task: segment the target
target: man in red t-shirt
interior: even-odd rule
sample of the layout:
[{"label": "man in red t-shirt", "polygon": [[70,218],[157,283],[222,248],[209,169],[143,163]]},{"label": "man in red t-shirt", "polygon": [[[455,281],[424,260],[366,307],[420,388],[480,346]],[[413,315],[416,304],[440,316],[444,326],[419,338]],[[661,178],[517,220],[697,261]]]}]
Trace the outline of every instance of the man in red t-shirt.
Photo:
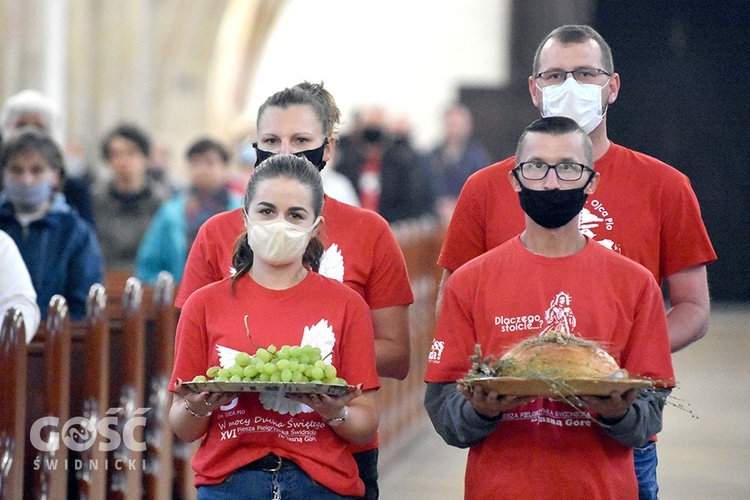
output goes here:
[{"label": "man in red t-shirt", "polygon": [[[615,102],[620,88],[619,75],[614,72],[611,49],[598,33],[588,26],[563,26],[551,32],[540,44],[534,59],[534,73],[529,79],[529,88],[533,103],[546,116],[567,116],[576,120],[592,140],[596,170],[602,175],[601,185],[594,196],[589,197],[581,214],[579,228],[592,239],[642,264],[652,272],[658,283],[667,281],[670,306],[668,318],[672,351],[680,350],[706,334],[710,307],[705,265],[717,259],[701,217],[699,205],[687,177],[675,169],[653,158],[612,143],[607,137],[606,114],[608,106]],[[462,191],[446,234],[438,262],[445,270],[442,282],[461,265],[515,236],[523,229],[523,213],[518,205],[516,195],[506,181],[508,172],[515,167],[515,159],[511,157],[479,171],[469,178]]]},{"label": "man in red t-shirt", "polygon": [[[646,268],[598,244],[578,230],[578,215],[587,197],[598,189],[599,176],[593,169],[592,142],[573,120],[562,116],[537,119],[522,135],[517,152],[518,166],[506,176],[525,213],[525,228],[522,233],[462,266],[448,279],[426,373],[425,406],[437,432],[450,445],[470,448],[465,477],[465,498],[586,498],[609,499],[637,498],[639,488],[633,466],[633,447],[642,446],[661,430],[663,405],[674,384],[666,317],[659,287]],[[519,341],[554,330],[597,342],[632,376],[664,381],[663,387],[643,392],[632,390],[611,392],[608,397],[580,395],[577,403],[552,399],[504,395],[475,385],[473,391],[455,383],[469,372],[476,343],[484,353],[499,357]]]},{"label": "man in red t-shirt", "polygon": [[[706,265],[717,259],[701,217],[699,204],[688,179],[684,174],[656,159],[612,143],[607,137],[606,118],[607,107],[614,103],[620,89],[620,79],[614,68],[611,50],[605,40],[589,26],[563,26],[552,31],[538,46],[528,84],[532,101],[544,116],[566,116],[574,119],[591,138],[596,169],[601,175],[602,181],[595,194],[589,197],[580,215],[579,229],[593,240],[645,266],[660,284],[666,281],[669,302],[668,321],[671,350],[676,351],[703,337],[707,333],[710,308]],[[463,264],[517,235],[524,227],[523,213],[517,202],[516,194],[506,181],[508,173],[515,167],[516,158],[509,158],[478,171],[468,179],[459,197],[443,243],[438,262],[444,269],[438,300],[439,305],[446,279]],[[636,467],[644,498],[657,498],[655,442],[636,453]]]}]

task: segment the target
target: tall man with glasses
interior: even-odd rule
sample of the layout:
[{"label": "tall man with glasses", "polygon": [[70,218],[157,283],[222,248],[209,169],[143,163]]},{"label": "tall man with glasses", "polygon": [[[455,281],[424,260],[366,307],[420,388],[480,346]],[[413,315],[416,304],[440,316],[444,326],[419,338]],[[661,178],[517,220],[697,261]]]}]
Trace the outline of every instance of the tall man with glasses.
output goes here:
[{"label": "tall man with glasses", "polygon": [[[642,264],[651,272],[659,284],[666,281],[669,303],[667,315],[671,348],[674,352],[703,337],[707,333],[710,307],[706,268],[716,257],[701,217],[699,205],[688,178],[677,170],[656,159],[613,143],[607,138],[606,115],[609,106],[615,102],[620,88],[620,79],[614,68],[611,50],[605,40],[589,26],[566,25],[554,30],[538,45],[528,83],[532,101],[544,116],[566,116],[574,119],[591,138],[596,169],[603,178],[595,194],[588,198],[579,218],[579,229],[595,241]],[[446,279],[461,265],[519,234],[524,229],[524,218],[514,192],[507,183],[507,173],[516,167],[513,157],[480,170],[468,179],[460,195],[444,241],[438,262],[444,269],[438,303],[441,299]],[[640,498],[657,498],[655,441],[635,453],[636,472],[639,478]]]},{"label": "tall man with glasses", "polygon": [[[578,230],[578,215],[586,199],[598,190],[599,174],[595,174],[591,141],[574,120],[564,117],[547,117],[533,122],[520,137],[516,154],[517,164],[504,178],[526,215],[523,232],[458,269],[448,281],[426,374],[425,406],[437,432],[452,446],[469,447],[465,481],[465,499],[528,498],[633,499],[639,488],[633,468],[633,447],[641,446],[662,429],[662,410],[673,377],[666,317],[659,287],[646,268],[599,245]],[[504,394],[478,385],[470,389],[456,383],[472,368],[470,357],[479,343],[485,355],[503,356],[516,343],[555,331],[598,343],[632,376],[667,381],[664,386],[642,394],[633,389],[611,392],[605,396],[579,395],[575,402]]]}]

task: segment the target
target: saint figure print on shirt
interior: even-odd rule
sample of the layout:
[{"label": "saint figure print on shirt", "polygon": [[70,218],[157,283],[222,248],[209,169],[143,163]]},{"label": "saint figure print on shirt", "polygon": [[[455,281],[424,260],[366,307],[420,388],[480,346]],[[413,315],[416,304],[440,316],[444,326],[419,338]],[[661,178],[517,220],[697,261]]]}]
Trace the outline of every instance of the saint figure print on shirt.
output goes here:
[{"label": "saint figure print on shirt", "polygon": [[543,335],[550,331],[554,331],[573,335],[577,323],[571,307],[571,299],[570,295],[564,292],[558,292],[555,296],[545,314],[545,326],[539,335]]}]

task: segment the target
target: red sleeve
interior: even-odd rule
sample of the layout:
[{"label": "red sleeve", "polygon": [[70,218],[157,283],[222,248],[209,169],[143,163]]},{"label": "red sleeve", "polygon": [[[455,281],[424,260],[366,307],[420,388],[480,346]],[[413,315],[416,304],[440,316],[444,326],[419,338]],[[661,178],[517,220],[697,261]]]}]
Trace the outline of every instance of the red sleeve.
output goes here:
[{"label": "red sleeve", "polygon": [[666,382],[667,387],[674,387],[674,376],[666,315],[661,290],[649,273],[644,285],[638,307],[635,313],[631,330],[626,346],[621,355],[620,365],[627,370],[631,377],[642,377]]},{"label": "red sleeve", "polygon": [[221,280],[229,275],[234,244],[238,236],[243,231],[241,208],[215,215],[200,227],[187,259],[181,283],[179,285],[175,301],[175,306],[181,308],[189,296],[196,290],[208,284]]},{"label": "red sleeve", "polygon": [[662,276],[667,277],[677,272],[693,266],[711,263],[717,258],[703,222],[699,204],[688,178],[680,174],[680,179],[676,181],[674,189],[667,190],[662,206],[671,207],[663,212],[665,219],[662,224],[663,231],[662,246],[660,253],[660,271]]},{"label": "red sleeve", "polygon": [[208,258],[206,254],[205,241],[205,224],[199,230],[188,256],[181,283],[179,284],[178,291],[175,301],[175,306],[181,309],[189,296],[197,289],[213,281]]},{"label": "red sleeve", "polygon": [[470,260],[486,252],[484,232],[486,228],[483,198],[484,194],[482,177],[486,174],[482,169],[468,178],[459,196],[445,236],[437,264],[450,271],[455,271],[459,267]]},{"label": "red sleeve", "polygon": [[376,361],[374,339],[374,333],[369,309],[364,301],[360,296],[356,295],[348,304],[344,330],[345,334],[342,336],[338,360],[335,360],[339,368],[339,376],[345,379],[350,384],[355,385],[362,382],[362,390],[379,389],[379,381],[376,369]]},{"label": "red sleeve", "polygon": [[205,320],[201,319],[203,312],[201,302],[191,301],[181,312],[177,327],[175,341],[175,352],[173,370],[168,390],[172,391],[178,377],[184,382],[189,382],[197,375],[204,374],[208,367],[208,357],[209,351],[208,340],[205,329]]},{"label": "red sleeve", "polygon": [[393,233],[383,219],[379,227],[379,233],[375,240],[371,271],[367,279],[367,285],[365,291],[367,304],[373,309],[412,304],[414,301],[405,260],[400,247]]},{"label": "red sleeve", "polygon": [[512,190],[507,177],[508,173],[515,165],[515,157],[510,157],[475,172],[468,178],[460,194],[445,236],[438,261],[439,265],[450,271],[454,271],[467,262],[519,234],[523,229],[524,220],[517,196]]},{"label": "red sleeve", "polygon": [[473,354],[477,340],[473,307],[477,288],[476,280],[472,280],[466,268],[462,268],[461,272],[452,275],[446,284],[435,334],[429,354],[425,382],[453,382],[466,376],[470,368],[470,362],[469,357]]}]

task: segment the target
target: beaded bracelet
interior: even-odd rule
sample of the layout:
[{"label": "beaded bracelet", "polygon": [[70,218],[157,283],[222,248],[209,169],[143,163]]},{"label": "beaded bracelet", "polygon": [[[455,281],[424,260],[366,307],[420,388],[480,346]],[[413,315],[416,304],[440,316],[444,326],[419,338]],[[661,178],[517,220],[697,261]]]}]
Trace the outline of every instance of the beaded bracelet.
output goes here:
[{"label": "beaded bracelet", "polygon": [[213,414],[210,410],[207,414],[203,415],[198,414],[191,409],[187,400],[186,398],[185,400],[185,407],[188,412],[193,416],[197,418],[202,419],[208,417]]}]

